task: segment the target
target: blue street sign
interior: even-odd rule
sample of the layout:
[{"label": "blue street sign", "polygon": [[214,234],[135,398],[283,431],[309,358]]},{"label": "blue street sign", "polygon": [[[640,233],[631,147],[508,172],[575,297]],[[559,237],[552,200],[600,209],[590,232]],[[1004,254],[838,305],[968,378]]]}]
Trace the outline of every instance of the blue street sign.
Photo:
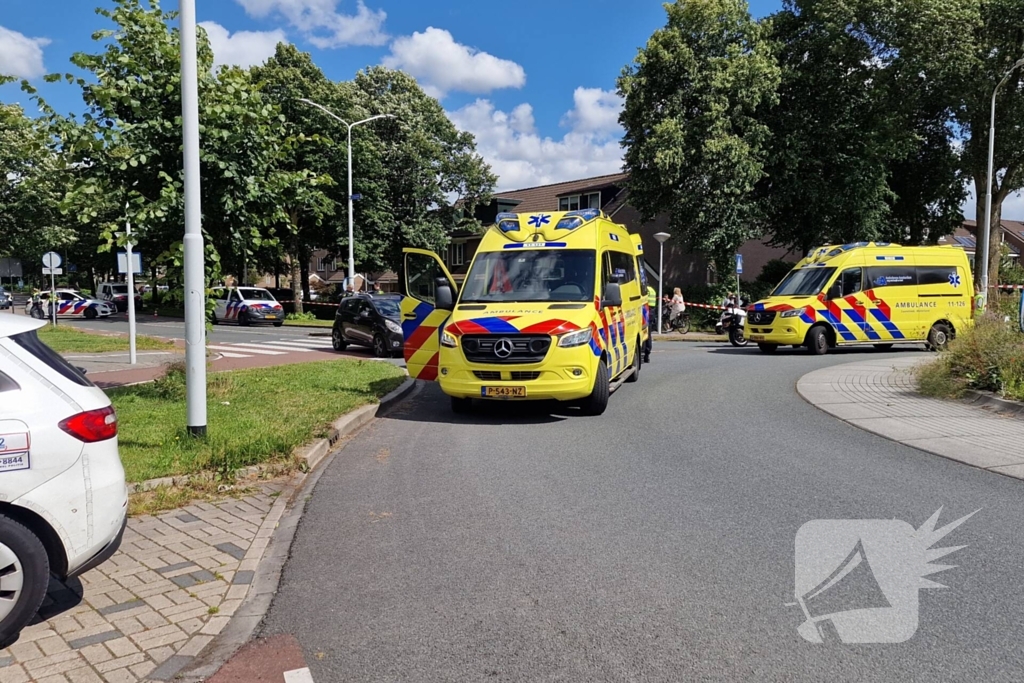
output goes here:
[{"label": "blue street sign", "polygon": [[742,254],[736,254],[736,274],[743,274],[743,259]]},{"label": "blue street sign", "polygon": [[350,198],[354,201],[362,199],[362,195],[358,193],[353,193]]}]

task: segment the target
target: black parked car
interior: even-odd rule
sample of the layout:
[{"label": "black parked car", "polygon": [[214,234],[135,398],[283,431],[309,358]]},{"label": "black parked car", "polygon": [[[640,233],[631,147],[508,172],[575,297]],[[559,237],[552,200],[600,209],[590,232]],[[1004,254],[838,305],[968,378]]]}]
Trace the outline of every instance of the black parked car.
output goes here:
[{"label": "black parked car", "polygon": [[400,296],[385,294],[356,294],[342,299],[338,309],[332,331],[333,348],[337,351],[344,351],[349,344],[372,348],[377,357],[399,356],[403,351],[404,337],[401,325]]}]

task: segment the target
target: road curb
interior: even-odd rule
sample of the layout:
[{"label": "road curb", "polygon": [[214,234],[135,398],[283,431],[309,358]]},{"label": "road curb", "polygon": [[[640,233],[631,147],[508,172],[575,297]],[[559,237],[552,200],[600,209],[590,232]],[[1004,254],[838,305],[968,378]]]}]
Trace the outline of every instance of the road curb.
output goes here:
[{"label": "road curb", "polygon": [[334,422],[331,435],[312,444],[324,448],[324,453],[308,460],[310,468],[307,472],[294,474],[279,499],[285,508],[272,533],[269,545],[257,568],[249,591],[236,611],[220,634],[201,651],[190,664],[176,675],[175,680],[190,683],[197,683],[215,674],[251,637],[265,616],[276,593],[290,548],[305,508],[305,504],[326,467],[316,467],[330,460],[342,449],[335,447],[341,440],[353,435],[376,417],[382,415],[408,395],[416,386],[416,380],[408,378],[397,388],[380,399],[379,403],[361,407]]},{"label": "road curb", "polygon": [[1001,414],[1020,418],[1024,418],[1024,403],[1002,398],[991,392],[974,390],[968,390],[963,401],[967,404],[984,408]]}]

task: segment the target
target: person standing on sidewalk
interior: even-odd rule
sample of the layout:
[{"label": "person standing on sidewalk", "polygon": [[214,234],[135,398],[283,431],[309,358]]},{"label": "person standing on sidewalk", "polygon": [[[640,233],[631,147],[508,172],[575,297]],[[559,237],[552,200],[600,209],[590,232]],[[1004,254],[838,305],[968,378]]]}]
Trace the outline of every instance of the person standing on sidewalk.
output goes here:
[{"label": "person standing on sidewalk", "polygon": [[974,307],[973,314],[975,319],[981,318],[984,315],[986,307],[986,303],[984,294],[982,290],[980,282],[975,281]]}]

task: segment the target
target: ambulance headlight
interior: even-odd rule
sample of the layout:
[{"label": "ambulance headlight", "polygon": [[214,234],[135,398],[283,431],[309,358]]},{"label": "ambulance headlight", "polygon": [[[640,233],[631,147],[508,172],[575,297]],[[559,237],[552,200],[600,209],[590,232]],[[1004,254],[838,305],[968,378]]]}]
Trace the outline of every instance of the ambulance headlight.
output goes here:
[{"label": "ambulance headlight", "polygon": [[784,311],[780,314],[780,318],[792,318],[800,316],[803,312],[803,309],[794,309],[790,310]]},{"label": "ambulance headlight", "polygon": [[580,346],[586,344],[590,341],[592,334],[590,329],[586,328],[564,334],[559,337],[558,346],[565,348]]},{"label": "ambulance headlight", "polygon": [[388,330],[392,332],[397,334],[402,333],[402,329],[400,325],[395,322],[391,320],[385,320],[385,325]]},{"label": "ambulance headlight", "polygon": [[441,345],[446,347],[453,348],[457,347],[457,342],[455,336],[447,332],[443,332],[441,338]]}]

